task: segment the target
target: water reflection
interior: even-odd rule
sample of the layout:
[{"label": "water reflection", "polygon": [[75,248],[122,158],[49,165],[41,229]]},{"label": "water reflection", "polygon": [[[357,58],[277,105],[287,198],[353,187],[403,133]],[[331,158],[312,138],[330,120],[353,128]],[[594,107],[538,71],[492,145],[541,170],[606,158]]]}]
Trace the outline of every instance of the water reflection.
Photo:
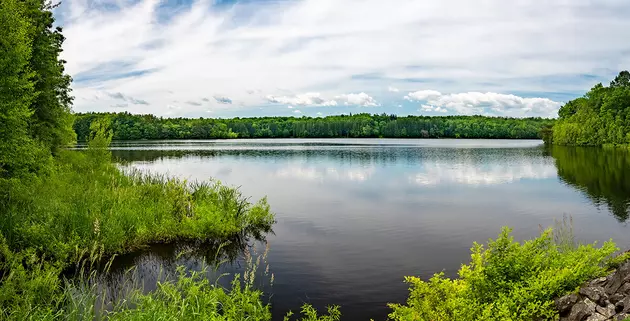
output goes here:
[{"label": "water reflection", "polygon": [[630,213],[630,156],[628,150],[591,148],[583,148],[555,146],[548,150],[555,160],[559,177],[566,183],[582,191],[597,205],[605,204],[619,221],[627,221]]},{"label": "water reflection", "polygon": [[[178,267],[184,267],[187,274],[191,271],[204,272],[206,277],[214,284],[228,288],[235,274],[243,274],[247,269],[247,256],[266,258],[267,251],[265,235],[264,231],[256,231],[255,234],[244,234],[232,238],[214,242],[194,243],[154,244],[136,252],[116,257],[110,262],[101,265],[95,278],[91,281],[96,287],[99,297],[97,311],[111,309],[115,302],[121,302],[127,298],[131,292],[140,290],[145,293],[156,290],[160,282],[176,281],[179,275]],[[269,275],[264,273],[265,265],[262,270],[258,270],[256,274],[256,287],[269,291]]]},{"label": "water reflection", "polygon": [[469,162],[467,163],[453,163],[437,161],[430,163],[425,163],[423,167],[423,171],[414,175],[410,176],[409,180],[416,184],[424,186],[431,186],[443,184],[488,185],[509,183],[525,179],[542,179],[551,178],[556,176],[556,171],[551,160],[547,159],[538,159],[540,160],[519,161],[509,166],[505,166],[504,162],[480,163]]},{"label": "water reflection", "polygon": [[596,150],[588,153],[559,149],[544,151],[540,141],[395,140],[247,141],[218,142],[186,142],[129,144],[115,148],[114,155],[138,168],[193,179],[217,178],[227,184],[240,186],[244,194],[256,198],[267,196],[272,209],[277,214],[276,235],[270,236],[271,248],[268,261],[275,276],[272,304],[274,320],[280,320],[289,309],[294,310],[306,302],[323,309],[327,304],[340,304],[345,320],[386,320],[388,302],[403,302],[407,295],[407,285],[402,282],[404,275],[414,275],[426,278],[441,270],[453,277],[462,263],[468,260],[470,244],[495,237],[502,226],[512,226],[517,239],[529,238],[538,234],[540,225],[548,226],[565,213],[574,217],[576,237],[582,242],[614,239],[621,248],[630,248],[630,234],[626,225],[618,223],[628,217],[628,156],[603,154]]},{"label": "water reflection", "polygon": [[317,180],[321,181],[326,180],[353,181],[359,182],[368,180],[375,170],[374,166],[362,169],[345,169],[343,170],[332,167],[319,168],[315,166],[305,166],[298,164],[294,164],[278,170],[273,173],[273,176],[285,178],[293,178],[309,180]]},{"label": "water reflection", "polygon": [[[272,177],[319,181],[347,181],[362,182],[380,175],[380,180],[387,176],[390,180],[396,178],[399,184],[410,182],[421,185],[458,184],[477,185],[500,184],[526,179],[541,179],[555,177],[556,173],[553,161],[549,158],[532,157],[540,154],[539,148],[508,148],[498,149],[476,148],[457,149],[438,147],[429,149],[405,146],[369,146],[328,145],[310,149],[264,149],[256,148],[248,149],[242,146],[238,149],[216,150],[186,149],[154,150],[113,149],[113,155],[121,160],[157,164],[174,164],[177,159],[185,159],[193,162],[230,159],[236,162],[254,163],[258,166],[267,167]],[[229,175],[235,170],[231,167],[223,167],[217,172],[220,176]],[[418,170],[414,174],[401,175],[401,166]],[[244,170],[241,165],[238,170]]]}]

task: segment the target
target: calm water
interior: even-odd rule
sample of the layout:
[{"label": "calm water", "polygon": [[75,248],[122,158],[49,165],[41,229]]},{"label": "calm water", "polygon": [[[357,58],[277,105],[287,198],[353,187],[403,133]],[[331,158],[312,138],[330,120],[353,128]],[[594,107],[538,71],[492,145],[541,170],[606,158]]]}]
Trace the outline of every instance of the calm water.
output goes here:
[{"label": "calm water", "polygon": [[[242,193],[256,199],[266,196],[277,217],[274,235],[269,236],[270,249],[268,261],[275,278],[274,285],[262,287],[270,295],[275,319],[280,320],[288,309],[296,310],[305,302],[320,308],[328,304],[339,304],[346,320],[386,319],[388,302],[405,302],[408,286],[402,282],[405,275],[427,277],[442,270],[453,277],[462,262],[467,262],[472,241],[484,242],[497,234],[502,226],[512,226],[517,239],[536,237],[540,226],[549,226],[566,214],[573,216],[575,234],[579,240],[587,242],[612,238],[623,248],[630,248],[630,234],[626,223],[630,193],[630,160],[627,153],[587,149],[565,148],[543,149],[540,141],[520,140],[374,140],[355,139],[317,140],[278,140],[132,142],[116,143],[113,147],[114,156],[130,162],[131,166],[185,178],[201,180],[216,178],[230,185],[241,186]],[[122,266],[137,265],[145,283],[154,282],[155,274],[165,265],[183,264],[196,269],[206,260],[199,252],[174,261],[176,250],[172,247],[155,247],[151,250],[122,258]],[[225,269],[242,270],[242,258]]]}]

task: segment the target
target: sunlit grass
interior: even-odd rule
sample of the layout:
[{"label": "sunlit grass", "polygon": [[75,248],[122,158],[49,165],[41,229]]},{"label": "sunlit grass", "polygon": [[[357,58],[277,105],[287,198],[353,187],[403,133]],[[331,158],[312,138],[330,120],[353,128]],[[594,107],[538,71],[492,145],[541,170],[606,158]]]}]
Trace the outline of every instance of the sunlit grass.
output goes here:
[{"label": "sunlit grass", "polygon": [[[129,252],[153,243],[182,242],[197,244],[216,244],[222,240],[244,241],[248,236],[261,237],[271,231],[275,219],[265,198],[253,204],[236,189],[217,182],[192,182],[120,167],[111,162],[111,155],[107,148],[111,138],[103,124],[96,124],[95,134],[86,151],[61,151],[54,158],[52,167],[45,174],[16,180],[1,180],[0,219],[0,320],[271,320],[270,306],[262,300],[262,292],[254,286],[255,273],[261,263],[260,256],[255,259],[245,250],[247,268],[242,276],[232,276],[231,286],[225,288],[208,279],[204,271],[191,271],[179,266],[176,277],[161,281],[155,291],[144,293],[140,284],[130,284],[112,301],[104,301],[108,297],[99,283],[96,271],[99,262],[111,262],[117,254]],[[265,248],[262,260],[266,265],[263,276],[273,282],[266,259],[269,248]],[[308,308],[303,320],[318,320],[319,316]],[[64,271],[75,270],[74,277],[66,278]],[[212,263],[220,264],[222,259],[218,256]]]},{"label": "sunlit grass", "polygon": [[229,237],[247,230],[270,231],[274,218],[265,199],[252,204],[235,189],[223,185],[219,182],[195,183],[132,170],[125,174],[111,163],[93,165],[88,154],[75,151],[64,151],[57,157],[55,170],[47,177],[12,186],[11,201],[4,209],[6,218],[0,222],[0,227],[10,247],[15,250],[34,249],[47,257],[68,261],[79,252],[96,244],[101,246],[105,254],[128,252],[146,244],[182,240],[204,241]]}]

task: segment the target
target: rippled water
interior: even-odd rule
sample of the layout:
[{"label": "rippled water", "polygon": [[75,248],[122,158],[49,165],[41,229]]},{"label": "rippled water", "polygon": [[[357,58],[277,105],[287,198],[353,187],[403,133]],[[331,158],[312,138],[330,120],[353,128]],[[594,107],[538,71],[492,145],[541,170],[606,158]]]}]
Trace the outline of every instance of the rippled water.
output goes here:
[{"label": "rippled water", "polygon": [[[467,262],[472,241],[483,242],[497,235],[501,227],[507,225],[514,228],[514,235],[520,239],[536,236],[541,226],[546,227],[565,214],[572,215],[576,237],[585,242],[612,238],[623,248],[630,248],[630,234],[626,223],[630,193],[630,161],[627,153],[591,149],[543,148],[540,141],[520,140],[409,140],[344,139],[325,140],[266,140],[120,142],[113,145],[113,155],[138,168],[198,180],[216,178],[227,184],[241,186],[242,193],[256,199],[266,196],[277,217],[274,235],[269,236],[270,249],[268,261],[276,279],[273,285],[263,287],[271,297],[274,318],[280,320],[288,309],[297,309],[305,302],[320,308],[328,304],[339,304],[346,320],[384,319],[389,311],[386,302],[404,302],[408,286],[402,282],[405,275],[429,276],[442,270],[453,277],[462,262]],[[154,275],[162,264],[184,264],[194,268],[204,261],[203,255],[174,260],[173,249],[156,248],[122,259],[124,267],[137,264],[146,275]],[[231,269],[239,272],[241,266],[238,259]]]}]

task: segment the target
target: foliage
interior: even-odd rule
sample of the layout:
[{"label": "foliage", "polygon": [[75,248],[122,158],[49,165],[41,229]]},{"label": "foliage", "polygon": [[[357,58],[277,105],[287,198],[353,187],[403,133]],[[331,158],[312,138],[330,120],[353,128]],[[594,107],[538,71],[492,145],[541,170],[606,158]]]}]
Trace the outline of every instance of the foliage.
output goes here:
[{"label": "foliage", "polygon": [[[609,268],[606,263],[610,262],[612,254],[617,250],[613,242],[606,242],[599,249],[594,245],[574,245],[566,241],[567,237],[554,237],[551,229],[546,230],[537,238],[521,243],[514,240],[509,229],[505,228],[496,240],[490,240],[487,246],[475,243],[471,250],[471,262],[461,267],[458,280],[446,278],[443,273],[435,274],[428,282],[416,277],[407,277],[405,281],[411,284],[410,295],[406,305],[391,304],[393,311],[389,317],[394,320],[521,320],[533,320],[539,318],[551,320],[557,317],[552,299],[577,289],[585,281],[605,274]],[[553,240],[566,240],[559,243]]]},{"label": "foliage", "polygon": [[[98,278],[89,266],[97,256],[82,261],[83,271],[87,276],[62,281],[59,276],[60,269],[38,258],[32,253],[12,253],[0,238],[0,271],[10,271],[4,276],[0,275],[0,319],[5,320],[171,320],[209,320],[213,321],[252,320],[271,321],[271,313],[268,305],[264,303],[262,292],[254,287],[254,276],[259,260],[249,259],[242,282],[239,274],[232,279],[231,286],[225,288],[207,279],[205,268],[200,271],[190,271],[181,266],[177,268],[177,279],[158,283],[157,289],[151,292],[143,293],[141,284],[133,284],[133,289],[129,292],[121,292],[120,300],[105,302],[106,290],[99,286]],[[328,308],[328,314],[319,315],[311,306],[305,305],[302,309],[303,321],[339,321],[340,315],[337,307]],[[291,320],[289,314],[284,320]]]},{"label": "foliage", "polygon": [[32,114],[29,124],[31,135],[50,151],[55,152],[61,147],[68,145],[76,140],[76,136],[72,129],[74,118],[71,112],[72,98],[70,94],[71,77],[65,74],[64,65],[65,61],[59,58],[64,40],[61,27],[53,28],[54,18],[49,0],[27,0],[23,1],[26,5],[25,15],[29,18],[31,26],[31,45],[32,49],[29,62],[30,69],[35,73],[32,79],[35,96],[30,107]]},{"label": "foliage", "polygon": [[105,253],[119,253],[128,251],[148,243],[187,239],[204,240],[229,237],[253,226],[269,231],[274,220],[265,198],[252,205],[237,191],[218,182],[190,184],[184,181],[129,170],[126,174],[109,162],[97,161],[90,156],[103,150],[93,152],[61,151],[55,159],[53,172],[39,179],[10,186],[11,201],[3,204],[0,213],[5,219],[0,222],[0,230],[6,237],[10,248],[18,250],[33,248],[47,256],[67,261],[76,251],[96,242],[103,246]]},{"label": "foliage", "polygon": [[600,82],[582,97],[568,102],[559,111],[559,119],[554,126],[552,134],[547,136],[546,140],[554,144],[563,145],[591,146],[614,145],[625,145],[630,144],[630,72],[623,71],[611,82],[609,87],[604,87]]},{"label": "foliage", "polygon": [[74,127],[80,141],[88,137],[91,122],[98,119],[110,118],[115,140],[146,139],[199,139],[222,138],[287,138],[291,137],[304,138],[377,137],[404,138],[540,138],[541,127],[553,124],[553,120],[538,118],[528,118],[522,119],[475,116],[449,116],[441,117],[380,115],[363,114],[332,116],[321,118],[304,117],[300,118],[286,117],[241,118],[227,119],[211,119],[159,118],[152,115],[134,115],[127,113],[89,113],[77,115]]},{"label": "foliage", "polygon": [[[269,232],[274,220],[265,199],[251,205],[236,189],[225,186],[218,182],[190,184],[186,182],[129,170],[124,172],[109,161],[108,151],[103,146],[111,136],[104,125],[94,125],[95,133],[87,151],[60,151],[54,159],[52,170],[36,179],[22,180],[10,185],[12,198],[3,200],[0,209],[0,262],[0,320],[91,320],[98,313],[94,288],[74,281],[62,282],[62,271],[72,264],[81,262],[85,256],[93,257],[126,252],[149,243],[177,240],[209,241],[239,236],[252,231]],[[157,291],[145,294],[138,291],[131,293],[110,312],[105,315],[107,320],[136,320],[156,319],[167,320],[194,319],[201,315],[210,320],[235,320],[239,319],[270,320],[269,309],[260,298],[261,293],[252,287],[253,271],[243,287],[237,280],[229,290],[214,286],[197,274],[182,270],[178,283],[162,283]],[[101,159],[93,158],[101,154]]]},{"label": "foliage", "polygon": [[37,144],[29,137],[28,123],[32,113],[30,106],[35,98],[35,94],[32,79],[34,75],[28,64],[32,53],[29,34],[31,28],[28,20],[24,13],[25,5],[23,1],[13,0],[5,0],[0,8],[0,69],[0,187],[7,183],[6,179],[13,177],[20,177],[36,171],[41,161]]},{"label": "foliage", "polygon": [[[160,283],[156,291],[145,295],[139,291],[134,292],[126,299],[126,303],[117,307],[107,314],[107,320],[231,320],[243,320],[262,321],[271,319],[271,314],[267,306],[262,303],[260,291],[252,289],[249,285],[242,286],[239,277],[234,278],[229,291],[214,285],[199,272],[192,272],[189,276],[184,269],[180,267],[178,281]],[[137,305],[138,308],[129,308]]]},{"label": "foliage", "polygon": [[605,204],[619,221],[627,221],[630,215],[630,152],[624,149],[612,148],[591,148],[563,146],[550,146],[547,151],[553,156],[560,179],[582,191],[597,205]]},{"label": "foliage", "polygon": [[[327,314],[322,315],[318,315],[317,311],[312,306],[308,304],[304,304],[301,310],[301,314],[304,316],[298,320],[301,321],[339,321],[341,318],[341,314],[339,310],[339,306],[331,306],[327,307]],[[292,316],[293,316],[293,312],[289,311],[285,317],[283,321],[289,321]]]}]

